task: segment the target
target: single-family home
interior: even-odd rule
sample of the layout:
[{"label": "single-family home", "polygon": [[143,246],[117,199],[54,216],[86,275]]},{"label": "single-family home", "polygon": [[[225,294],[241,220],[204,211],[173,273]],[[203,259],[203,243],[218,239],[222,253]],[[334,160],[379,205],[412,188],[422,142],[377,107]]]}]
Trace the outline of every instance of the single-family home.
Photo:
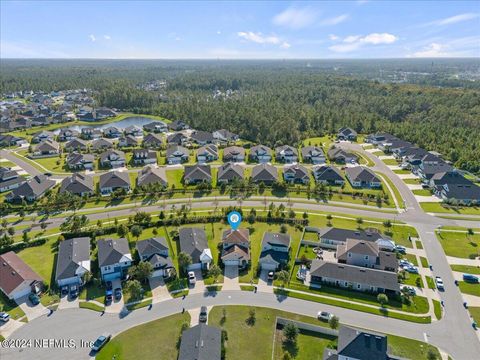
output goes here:
[{"label": "single-family home", "polygon": [[76,138],[80,137],[80,132],[76,130],[72,129],[64,128],[66,129],[61,129],[57,137],[58,141],[64,142],[66,141],[70,141]]},{"label": "single-family home", "polygon": [[87,151],[88,147],[88,143],[85,141],[79,138],[75,138],[73,139],[68,141],[64,146],[64,150],[68,152],[77,151]]},{"label": "single-family home", "polygon": [[165,237],[155,237],[139,241],[135,244],[140,261],[149,262],[153,267],[153,271],[151,275],[152,278],[161,276],[167,278],[171,276],[174,272],[174,266],[171,258],[169,255],[169,247]]},{"label": "single-family home", "polygon": [[13,251],[8,252],[0,255],[0,289],[8,299],[15,301],[27,296],[31,293],[38,293],[44,289],[43,279]]},{"label": "single-family home", "polygon": [[379,270],[390,271],[396,272],[398,268],[398,261],[394,252],[390,252],[382,251],[377,243],[370,241],[366,241],[354,239],[347,239],[346,243],[337,245],[336,256],[338,263],[345,263],[345,264],[371,268]]},{"label": "single-family home", "polygon": [[231,147],[226,147],[223,152],[223,160],[226,162],[241,162],[245,161],[245,150],[243,147],[235,146],[229,146]]},{"label": "single-family home", "polygon": [[387,133],[377,133],[375,134],[370,134],[365,138],[365,142],[367,143],[371,143],[372,144],[377,145],[382,142],[386,140],[391,140],[389,139],[396,138],[392,135]]},{"label": "single-family home", "polygon": [[138,144],[138,142],[136,138],[132,135],[126,135],[119,138],[117,146],[122,148],[125,147],[136,147]]},{"label": "single-family home", "polygon": [[156,151],[147,149],[134,149],[132,155],[132,160],[135,165],[144,165],[157,164],[157,155]]},{"label": "single-family home", "polygon": [[95,190],[93,181],[93,177],[90,175],[79,173],[75,173],[63,179],[60,186],[59,193],[63,193],[68,192],[68,193],[80,196],[89,196],[94,194]]},{"label": "single-family home", "polygon": [[12,190],[18,188],[22,184],[26,182],[25,178],[19,175],[17,171],[11,168],[7,167],[0,167],[0,193]]},{"label": "single-family home", "polygon": [[449,171],[447,172],[437,173],[432,176],[429,183],[431,189],[433,190],[434,194],[445,201],[450,201],[455,200],[463,204],[469,205],[472,204],[480,204],[480,187],[475,184],[470,180],[464,177],[463,175],[456,171]]},{"label": "single-family home", "polygon": [[207,144],[197,149],[197,162],[202,163],[214,161],[218,159],[218,149],[216,145],[212,144]]},{"label": "single-family home", "polygon": [[183,145],[189,139],[184,134],[180,132],[177,132],[167,136],[167,143],[170,144]]},{"label": "single-family home", "polygon": [[287,165],[284,167],[283,174],[285,182],[289,183],[293,183],[308,184],[310,180],[309,173],[308,169],[303,166],[299,164],[293,164],[291,165]]},{"label": "single-family home", "polygon": [[244,174],[244,169],[241,165],[232,163],[227,163],[222,165],[218,168],[217,179],[217,183],[231,183],[237,181],[242,181]]},{"label": "single-family home", "polygon": [[138,126],[134,125],[130,125],[124,129],[124,134],[126,135],[130,135],[135,137],[139,137],[143,136],[143,129]]},{"label": "single-family home", "polygon": [[81,129],[81,137],[86,140],[92,140],[99,139],[103,137],[103,134],[101,130],[97,128],[87,127]]},{"label": "single-family home", "polygon": [[60,147],[59,143],[53,140],[44,140],[36,145],[33,150],[32,156],[37,157],[51,157],[58,156],[60,153]]},{"label": "single-family home", "polygon": [[56,283],[60,287],[74,285],[82,285],[84,274],[91,271],[90,250],[90,237],[80,237],[76,238],[66,239],[59,242],[55,276]]},{"label": "single-family home", "polygon": [[288,263],[289,257],[290,242],[291,240],[289,234],[265,232],[263,236],[261,247],[261,252],[259,260],[259,265],[262,270],[275,271],[281,267]]},{"label": "single-family home", "polygon": [[52,141],[55,139],[55,135],[53,132],[44,130],[42,131],[40,131],[32,135],[31,142],[34,143],[39,143],[48,140]]},{"label": "single-family home", "polygon": [[255,145],[257,146],[253,146],[250,150],[249,157],[252,162],[266,163],[271,161],[272,157],[271,152],[272,154],[272,150],[268,147],[263,145]]},{"label": "single-family home", "polygon": [[26,140],[20,137],[15,136],[7,134],[8,135],[0,135],[0,147],[4,147],[17,146],[21,144],[26,142]]},{"label": "single-family home", "polygon": [[422,163],[417,167],[413,167],[413,172],[421,178],[424,182],[428,183],[435,174],[449,172],[453,171],[455,169],[451,165],[447,163],[442,160],[441,162],[437,163]]},{"label": "single-family home", "polygon": [[298,150],[295,148],[289,145],[284,145],[276,148],[275,149],[275,154],[276,160],[281,162],[288,163],[293,163],[298,161]]},{"label": "single-family home", "polygon": [[372,188],[381,188],[382,184],[381,180],[373,171],[366,167],[362,166],[357,166],[355,167],[348,167],[345,169],[346,177],[349,181],[353,187]]},{"label": "single-family home", "polygon": [[117,138],[123,135],[123,133],[121,129],[117,127],[113,126],[110,126],[102,130],[105,137],[110,138]]},{"label": "single-family home", "polygon": [[190,136],[192,141],[200,145],[204,145],[212,143],[214,139],[212,133],[204,131],[194,131]]},{"label": "single-family home", "polygon": [[76,152],[72,152],[67,155],[66,159],[66,163],[67,167],[71,170],[93,170],[94,168],[95,157],[91,154],[81,154]]},{"label": "single-family home", "polygon": [[161,135],[160,134],[152,133],[148,133],[143,139],[143,146],[147,148],[150,148],[159,149],[162,147],[163,143],[163,139]]},{"label": "single-family home", "polygon": [[109,149],[113,149],[113,142],[104,138],[100,138],[93,140],[91,144],[91,149],[94,151],[101,151]]},{"label": "single-family home", "polygon": [[327,155],[330,161],[340,164],[353,163],[358,163],[358,158],[359,157],[354,154],[347,152],[340,148],[335,147],[333,146],[328,150]]},{"label": "single-family home", "polygon": [[374,228],[362,230],[354,230],[332,227],[327,227],[319,230],[318,235],[322,247],[336,249],[338,245],[342,245],[346,243],[348,239],[355,239],[361,241],[367,241],[376,243],[379,247],[380,250],[393,251],[395,244],[391,238],[381,233],[376,229]]},{"label": "single-family home", "polygon": [[208,246],[205,230],[197,227],[186,227],[179,230],[179,241],[180,251],[191,256],[193,262],[188,266],[187,270],[203,269],[205,270],[209,268],[213,259],[211,251]]},{"label": "single-family home", "polygon": [[323,164],[326,162],[326,158],[324,152],[322,148],[317,146],[304,146],[301,150],[303,162],[306,162],[316,164]]},{"label": "single-family home", "polygon": [[178,360],[221,360],[221,348],[222,336],[220,328],[208,325],[204,323],[199,323],[199,324],[187,329],[182,332]]},{"label": "single-family home", "polygon": [[150,165],[146,165],[138,174],[137,181],[137,186],[147,186],[151,184],[160,184],[165,187],[168,185],[166,176],[165,169]]},{"label": "single-family home", "polygon": [[235,230],[231,229],[224,230],[222,237],[222,247],[221,258],[224,265],[228,265],[237,266],[241,268],[245,268],[250,261],[250,245],[249,230],[244,228],[240,228]]},{"label": "single-family home", "polygon": [[333,166],[321,165],[323,166],[314,166],[312,170],[315,181],[318,183],[331,186],[344,186],[345,180],[342,175],[340,171],[337,167]]},{"label": "single-family home", "polygon": [[50,179],[46,176],[42,174],[39,174],[25,182],[18,187],[14,189],[6,196],[6,200],[12,202],[20,202],[23,200],[30,201],[34,201],[42,197],[49,190],[55,186],[56,182]]},{"label": "single-family home", "polygon": [[126,159],[125,154],[123,151],[110,149],[102,153],[99,158],[100,160],[100,166],[104,167],[105,168],[116,168],[125,167],[126,165]]},{"label": "single-family home", "polygon": [[212,178],[211,173],[211,169],[210,165],[202,164],[196,164],[194,165],[186,165],[184,170],[184,184],[188,184],[211,183]]},{"label": "single-family home", "polygon": [[270,185],[278,181],[278,173],[277,168],[269,164],[265,163],[261,163],[253,167],[251,177],[253,182],[258,183],[262,183]]},{"label": "single-family home", "polygon": [[343,127],[338,131],[337,135],[337,139],[342,140],[347,140],[354,141],[357,139],[357,135],[358,135],[356,131],[348,127]]},{"label": "single-family home", "polygon": [[142,129],[148,132],[152,132],[159,133],[166,132],[168,131],[168,127],[167,124],[161,121],[152,121],[151,123],[145,124]]},{"label": "single-family home", "polygon": [[176,120],[168,124],[168,128],[172,130],[173,131],[179,131],[188,129],[189,127],[184,121],[178,120]]},{"label": "single-family home", "polygon": [[224,143],[232,142],[233,141],[237,141],[239,138],[239,136],[225,129],[221,129],[213,132],[213,138],[219,142]]},{"label": "single-family home", "polygon": [[181,146],[177,145],[171,145],[167,148],[166,155],[166,160],[168,165],[178,164],[186,162],[189,160],[189,150]]},{"label": "single-family home", "polygon": [[99,184],[99,189],[102,195],[108,195],[117,190],[122,189],[128,193],[131,189],[130,178],[128,172],[113,171],[109,171],[111,172],[104,173],[100,175]]},{"label": "single-family home", "polygon": [[97,241],[98,255],[98,263],[103,281],[109,281],[117,279],[124,279],[127,274],[128,269],[132,263],[132,257],[127,239],[123,238],[117,239],[100,239]]}]

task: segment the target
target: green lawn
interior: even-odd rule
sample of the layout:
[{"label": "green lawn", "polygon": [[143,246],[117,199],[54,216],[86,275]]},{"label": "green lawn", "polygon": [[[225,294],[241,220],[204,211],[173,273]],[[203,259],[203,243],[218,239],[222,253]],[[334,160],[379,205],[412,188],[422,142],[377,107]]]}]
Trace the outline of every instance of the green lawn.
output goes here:
[{"label": "green lawn", "polygon": [[404,257],[402,258],[406,258],[409,261],[415,265],[413,266],[418,266],[418,264],[416,256],[412,254],[407,254],[402,256]]},{"label": "green lawn", "polygon": [[0,167],[7,167],[11,168],[16,166],[17,165],[9,161],[0,161]]},{"label": "green lawn", "polygon": [[[404,284],[406,285],[417,286],[421,288],[425,287],[424,286],[423,281],[420,275],[418,274],[414,274],[406,272],[405,273],[405,279],[403,283]],[[418,285],[417,284],[417,278],[420,281]]]},{"label": "green lawn", "polygon": [[65,169],[65,155],[60,158],[57,156],[55,157],[32,159],[31,160],[36,162],[44,167],[48,170],[55,173],[69,173],[69,171]]},{"label": "green lawn", "polygon": [[100,312],[104,311],[105,307],[104,306],[100,306],[94,303],[86,302],[83,301],[78,303],[80,308],[88,309],[94,311]]},{"label": "green lawn", "polygon": [[469,311],[472,317],[473,317],[477,324],[480,324],[480,307],[469,307]]},{"label": "green lawn", "polygon": [[410,170],[404,169],[397,169],[393,170],[394,173],[399,174],[410,174],[411,172]]},{"label": "green lawn", "polygon": [[478,283],[468,283],[463,281],[459,281],[459,287],[461,292],[467,294],[478,296],[480,297],[480,284]]},{"label": "green lawn", "polygon": [[425,212],[442,213],[456,214],[465,215],[480,215],[480,207],[476,206],[468,207],[456,207],[458,208],[445,207],[442,203],[434,202],[423,202],[419,204]]},{"label": "green lawn", "polygon": [[10,300],[0,291],[0,312],[7,312],[10,316],[13,319],[17,320],[26,315],[23,311],[15,302]]},{"label": "green lawn", "polygon": [[183,314],[178,314],[146,323],[127,330],[114,337],[96,356],[96,360],[112,360],[114,357],[119,360],[156,359],[176,359],[178,356],[177,342],[181,334],[181,327],[183,323],[190,323],[190,315],[186,312]]},{"label": "green lawn", "polygon": [[397,336],[392,335],[388,335],[388,345],[392,354],[398,357],[419,360],[428,360],[428,354],[429,350],[433,350],[436,355],[436,359],[441,359],[440,354],[437,348],[429,344],[420,341]]},{"label": "green lawn", "polygon": [[420,240],[416,240],[416,245],[417,249],[423,249],[423,245],[421,241]]},{"label": "green lawn", "polygon": [[480,266],[476,266],[460,265],[451,265],[452,270],[464,273],[480,275]]},{"label": "green lawn", "polygon": [[436,300],[433,300],[434,309],[435,317],[438,319],[436,320],[440,320],[442,316],[442,307],[440,301]]},{"label": "green lawn", "polygon": [[322,360],[324,349],[330,346],[331,348],[335,344],[336,336],[330,336],[316,332],[301,330],[300,331],[297,337],[296,344],[292,344],[284,341],[283,332],[280,328],[275,331],[274,353],[273,360],[284,360],[284,353],[289,353],[292,359],[299,360]]},{"label": "green lawn", "polygon": [[183,186],[182,182],[183,174],[183,170],[181,169],[177,169],[173,170],[167,170],[166,173],[168,185],[171,188],[173,184],[174,185],[176,189],[181,189]]},{"label": "green lawn", "polygon": [[432,194],[432,192],[430,190],[426,189],[418,189],[416,190],[412,190],[413,194],[420,196],[431,196]]},{"label": "green lawn", "polygon": [[[399,207],[403,209],[404,205],[403,199],[399,191],[388,176],[382,176],[383,179],[388,183],[390,187],[393,191],[393,195],[397,201]],[[394,203],[392,198],[391,203]]]},{"label": "green lawn", "polygon": [[[409,179],[403,179],[403,181],[407,184],[419,184],[421,183],[420,179],[416,178],[413,178]],[[405,171],[403,170],[394,170],[395,173],[399,174],[398,171]],[[409,173],[409,172],[410,171],[406,172]]]},{"label": "green lawn", "polygon": [[94,279],[88,285],[84,287],[79,295],[79,298],[83,300],[88,300],[86,301],[93,300],[97,301],[100,303],[104,303],[105,297],[105,289],[103,286],[102,282],[100,280]]},{"label": "green lawn", "polygon": [[426,276],[427,287],[431,289],[435,289],[436,287],[435,283],[432,277],[430,276]]},{"label": "green lawn", "polygon": [[52,275],[54,271],[54,265],[56,249],[56,239],[50,237],[46,242],[46,243],[40,246],[33,246],[22,250],[18,252],[18,256],[23,260],[35,271],[44,279],[45,283],[50,284],[52,279]]},{"label": "green lawn", "polygon": [[427,258],[423,257],[420,257],[421,262],[421,266],[425,268],[428,268],[429,266],[429,262],[428,262]]},{"label": "green lawn", "polygon": [[387,165],[398,165],[398,161],[395,159],[382,159],[382,163],[383,162]]},{"label": "green lawn", "polygon": [[436,232],[437,236],[446,254],[446,255],[455,257],[464,258],[474,258],[480,254],[480,234],[469,235],[466,233],[442,232]]}]

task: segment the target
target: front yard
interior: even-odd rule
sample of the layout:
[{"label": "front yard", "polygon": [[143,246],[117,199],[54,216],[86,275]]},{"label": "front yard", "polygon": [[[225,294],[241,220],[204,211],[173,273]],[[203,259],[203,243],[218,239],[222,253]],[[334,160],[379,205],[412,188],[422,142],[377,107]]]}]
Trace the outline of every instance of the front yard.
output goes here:
[{"label": "front yard", "polygon": [[472,259],[480,255],[480,234],[469,235],[468,233],[452,232],[443,232],[439,231],[436,234],[447,256],[457,257],[462,258],[468,258]]},{"label": "front yard", "polygon": [[445,206],[441,203],[435,202],[423,202],[419,204],[425,212],[442,213],[448,214],[467,215],[480,215],[480,206],[462,207],[449,207]]},{"label": "front yard", "polygon": [[480,297],[480,284],[476,283],[469,283],[462,281],[460,281],[459,284],[460,291],[463,293],[472,295]]}]

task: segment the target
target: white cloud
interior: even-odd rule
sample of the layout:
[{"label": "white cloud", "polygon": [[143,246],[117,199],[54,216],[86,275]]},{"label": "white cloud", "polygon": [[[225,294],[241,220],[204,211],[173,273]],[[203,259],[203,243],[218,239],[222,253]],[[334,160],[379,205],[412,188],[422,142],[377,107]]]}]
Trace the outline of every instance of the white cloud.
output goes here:
[{"label": "white cloud", "polygon": [[408,57],[476,57],[480,56],[480,51],[478,47],[480,40],[480,36],[471,36],[467,37],[446,40],[443,38],[430,39],[430,42],[424,44],[414,52],[406,55]]},{"label": "white cloud", "polygon": [[476,13],[465,13],[461,14],[446,18],[434,21],[426,24],[427,25],[436,25],[441,26],[453,24],[478,18],[480,14]]},{"label": "white cloud", "polygon": [[291,47],[291,43],[290,45],[289,43],[284,41],[280,46],[280,48],[287,49]]},{"label": "white cloud", "polygon": [[343,42],[347,43],[351,43],[355,42],[362,37],[359,35],[350,35],[343,39]]},{"label": "white cloud", "polygon": [[431,43],[422,50],[414,53],[409,57],[442,57],[449,56],[448,52],[445,51],[446,47],[447,46],[437,43]]},{"label": "white cloud", "polygon": [[343,44],[338,44],[330,46],[329,49],[333,51],[342,53],[354,51],[366,45],[370,45],[391,44],[397,41],[398,37],[392,34],[386,33],[372,33],[365,36],[357,35],[352,35],[348,36],[343,39]]},{"label": "white cloud", "polygon": [[107,40],[111,40],[111,36],[109,35],[103,35],[104,39]]},{"label": "white cloud", "polygon": [[92,42],[95,42],[96,41],[96,37],[92,34],[90,34],[89,37]]},{"label": "white cloud", "polygon": [[349,15],[347,14],[343,14],[335,17],[325,19],[320,22],[321,25],[326,26],[336,25],[341,23],[345,21],[349,18]]},{"label": "white cloud", "polygon": [[317,12],[309,8],[299,8],[291,7],[274,16],[272,21],[276,25],[288,27],[294,29],[298,29],[306,27],[312,24],[316,20],[317,16]]},{"label": "white cloud", "polygon": [[375,44],[373,45],[382,44],[389,44],[393,43],[398,40],[398,37],[394,35],[387,33],[372,33],[360,39],[360,41],[369,44]]},{"label": "white cloud", "polygon": [[222,34],[221,33],[221,31],[219,30],[215,33],[218,35]]},{"label": "white cloud", "polygon": [[339,38],[338,36],[334,34],[330,34],[329,37],[330,40],[335,41],[339,39]]},{"label": "white cloud", "polygon": [[259,32],[256,33],[252,32],[238,32],[237,35],[241,38],[245,40],[261,44],[278,44],[281,42],[280,38],[274,35],[266,36]]}]

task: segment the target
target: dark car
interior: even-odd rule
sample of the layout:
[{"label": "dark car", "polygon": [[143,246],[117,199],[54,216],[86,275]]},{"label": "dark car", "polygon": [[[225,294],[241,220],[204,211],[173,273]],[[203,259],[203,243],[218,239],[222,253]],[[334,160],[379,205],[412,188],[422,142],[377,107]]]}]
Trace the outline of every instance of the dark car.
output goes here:
[{"label": "dark car", "polygon": [[479,278],[476,276],[469,274],[463,274],[463,280],[466,282],[473,283],[477,283],[479,282]]},{"label": "dark car", "polygon": [[78,296],[79,290],[77,285],[72,285],[70,288],[70,297],[71,299],[75,299]]},{"label": "dark car", "polygon": [[52,173],[50,172],[45,172],[44,175],[48,177],[52,176]]},{"label": "dark car", "polygon": [[91,349],[95,352],[99,351],[111,338],[111,335],[109,334],[105,334],[100,336],[99,336],[94,343]]},{"label": "dark car", "polygon": [[69,290],[68,286],[63,286],[61,290],[61,291],[62,296],[64,296],[68,295],[69,291]]},{"label": "dark car", "polygon": [[40,303],[40,299],[37,294],[31,293],[28,298],[29,298],[30,301],[34,306],[39,304]]},{"label": "dark car", "polygon": [[122,297],[122,292],[121,288],[116,288],[114,291],[114,296],[117,301],[121,299]]},{"label": "dark car", "polygon": [[206,306],[202,306],[200,310],[199,318],[199,322],[201,322],[206,323],[207,321],[208,316],[207,315],[207,308]]},{"label": "dark car", "polygon": [[112,303],[113,298],[113,294],[112,290],[108,290],[106,291],[105,300],[105,304],[108,305]]},{"label": "dark car", "polygon": [[113,289],[113,285],[111,281],[106,281],[106,290],[111,290]]}]

